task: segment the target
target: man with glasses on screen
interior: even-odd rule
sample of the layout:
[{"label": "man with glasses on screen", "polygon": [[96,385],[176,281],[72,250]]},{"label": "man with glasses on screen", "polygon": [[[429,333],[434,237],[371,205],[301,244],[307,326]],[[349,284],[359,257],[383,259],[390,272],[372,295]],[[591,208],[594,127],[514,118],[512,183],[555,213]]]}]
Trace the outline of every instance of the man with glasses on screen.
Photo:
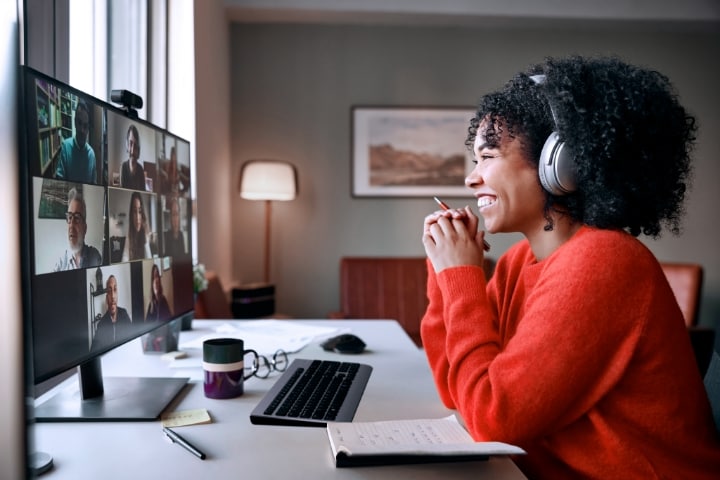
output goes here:
[{"label": "man with glasses on screen", "polygon": [[68,247],[55,265],[54,271],[61,271],[98,266],[102,264],[102,257],[99,251],[95,247],[85,244],[85,236],[87,231],[86,214],[86,204],[81,192],[79,192],[76,188],[72,188],[68,194],[68,205],[66,215],[66,219],[68,227]]}]

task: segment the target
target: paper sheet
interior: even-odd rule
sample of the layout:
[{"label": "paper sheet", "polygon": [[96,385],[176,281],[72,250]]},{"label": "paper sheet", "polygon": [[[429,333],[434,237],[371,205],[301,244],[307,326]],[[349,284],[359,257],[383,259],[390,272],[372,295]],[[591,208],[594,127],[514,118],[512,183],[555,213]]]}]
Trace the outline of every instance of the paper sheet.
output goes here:
[{"label": "paper sheet", "polygon": [[344,452],[349,455],[379,455],[402,454],[444,455],[483,454],[487,455],[520,454],[525,452],[518,447],[498,442],[475,442],[453,415],[444,418],[436,419],[404,420],[372,422],[350,422],[342,423],[328,422],[327,429],[333,453]]},{"label": "paper sheet", "polygon": [[[401,445],[423,445],[465,443],[472,443],[473,441],[469,434],[461,427],[454,416],[439,420],[411,421],[363,422],[355,423],[351,436],[351,443],[363,446],[371,446],[380,448]],[[346,431],[346,435],[351,432]]]},{"label": "paper sheet", "polygon": [[254,349],[261,355],[271,355],[279,349],[283,350],[288,353],[296,353],[311,342],[339,334],[348,330],[331,327],[325,327],[305,324],[299,321],[265,320],[250,320],[233,324],[228,323],[221,325],[215,329],[215,333],[190,341],[179,344],[181,349],[202,349],[202,345],[205,340],[213,338],[242,338],[246,349]]}]

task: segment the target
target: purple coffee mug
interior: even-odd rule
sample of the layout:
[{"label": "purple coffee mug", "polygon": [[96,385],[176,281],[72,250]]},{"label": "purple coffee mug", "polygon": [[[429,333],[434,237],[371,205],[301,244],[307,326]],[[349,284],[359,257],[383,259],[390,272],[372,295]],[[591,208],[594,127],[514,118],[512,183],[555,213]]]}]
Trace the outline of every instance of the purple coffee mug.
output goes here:
[{"label": "purple coffee mug", "polygon": [[[222,399],[234,398],[243,394],[243,382],[254,374],[257,364],[258,353],[254,350],[245,350],[243,340],[232,338],[219,338],[203,341],[204,392],[207,398]],[[252,353],[256,360],[250,374],[244,375],[244,358],[247,353]]]}]

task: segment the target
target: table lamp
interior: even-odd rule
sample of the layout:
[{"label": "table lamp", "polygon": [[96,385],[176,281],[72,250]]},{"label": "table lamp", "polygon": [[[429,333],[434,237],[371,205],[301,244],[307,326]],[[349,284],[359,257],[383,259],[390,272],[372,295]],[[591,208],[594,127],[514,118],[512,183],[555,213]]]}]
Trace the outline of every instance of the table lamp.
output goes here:
[{"label": "table lamp", "polygon": [[287,201],[295,199],[298,191],[297,184],[297,172],[295,166],[287,161],[268,159],[260,159],[246,161],[241,168],[239,190],[241,198],[251,200],[265,200],[265,231],[264,264],[264,283],[270,283],[270,255],[271,245],[270,241],[271,223],[271,204],[272,200],[281,201]]}]

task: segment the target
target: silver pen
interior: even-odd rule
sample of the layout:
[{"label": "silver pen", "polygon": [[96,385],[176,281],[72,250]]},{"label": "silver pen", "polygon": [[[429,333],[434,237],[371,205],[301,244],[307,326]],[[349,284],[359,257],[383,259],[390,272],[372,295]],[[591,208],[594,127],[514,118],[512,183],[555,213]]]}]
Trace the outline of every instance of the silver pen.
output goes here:
[{"label": "silver pen", "polygon": [[163,426],[163,431],[166,436],[174,443],[178,444],[202,460],[206,458],[205,454],[190,443],[181,436],[169,428]]}]

